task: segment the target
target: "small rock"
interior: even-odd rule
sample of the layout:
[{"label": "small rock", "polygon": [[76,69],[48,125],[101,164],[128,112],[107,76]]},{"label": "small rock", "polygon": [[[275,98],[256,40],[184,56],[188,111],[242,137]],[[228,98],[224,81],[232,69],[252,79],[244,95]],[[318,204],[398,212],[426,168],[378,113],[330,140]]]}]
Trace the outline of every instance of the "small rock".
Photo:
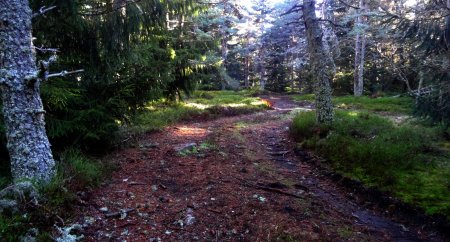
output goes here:
[{"label": "small rock", "polygon": [[34,228],[32,228],[28,230],[25,236],[21,237],[20,241],[23,242],[36,242],[38,237],[39,233],[38,229]]},{"label": "small rock", "polygon": [[189,143],[176,146],[174,148],[176,152],[181,153],[191,149],[197,146],[197,143],[193,142],[195,143]]},{"label": "small rock", "polygon": [[197,158],[198,158],[202,159],[206,157],[206,154],[200,153],[202,154],[197,154]]},{"label": "small rock", "polygon": [[108,212],[110,210],[106,207],[103,207],[98,210],[104,213]]},{"label": "small rock", "polygon": [[87,227],[93,224],[94,222],[95,224],[96,219],[92,217],[84,217],[84,222],[82,226],[85,227]]},{"label": "small rock", "polygon": [[159,200],[164,203],[166,203],[170,202],[170,199],[165,197],[160,197]]},{"label": "small rock", "polygon": [[409,232],[409,230],[405,225],[401,224],[400,225],[401,227],[404,232]]},{"label": "small rock", "polygon": [[172,234],[172,231],[167,230],[166,229],[165,234],[168,235]]},{"label": "small rock", "polygon": [[193,209],[189,208],[188,208],[186,212],[186,216],[184,220],[185,224],[189,226],[190,225],[194,224],[196,220],[196,219],[193,215]]},{"label": "small rock", "polygon": [[131,199],[134,199],[135,198],[135,194],[131,192],[127,192],[127,196]]},{"label": "small rock", "polygon": [[128,228],[127,230],[126,228],[121,234],[121,236],[128,236],[129,232]]},{"label": "small rock", "polygon": [[151,188],[153,192],[156,192],[158,190],[158,186],[156,185],[152,185]]}]

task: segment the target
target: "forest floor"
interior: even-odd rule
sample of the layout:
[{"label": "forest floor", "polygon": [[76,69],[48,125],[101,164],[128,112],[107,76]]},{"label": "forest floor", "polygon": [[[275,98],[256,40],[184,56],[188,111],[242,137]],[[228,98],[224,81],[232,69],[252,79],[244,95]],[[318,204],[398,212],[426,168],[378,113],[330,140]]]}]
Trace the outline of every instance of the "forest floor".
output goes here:
[{"label": "forest floor", "polygon": [[384,209],[378,208],[369,201],[362,199],[357,192],[336,183],[311,161],[319,158],[305,151],[296,151],[296,146],[289,136],[289,127],[293,113],[313,107],[309,101],[293,101],[287,96],[266,96],[273,106],[271,110],[251,114],[206,121],[181,123],[143,136],[136,147],[123,149],[106,158],[119,164],[119,169],[111,175],[110,180],[97,189],[80,193],[80,203],[75,221],[84,225],[83,235],[86,241],[377,241],[445,241],[445,238],[424,226],[416,225],[410,221],[391,215]]}]

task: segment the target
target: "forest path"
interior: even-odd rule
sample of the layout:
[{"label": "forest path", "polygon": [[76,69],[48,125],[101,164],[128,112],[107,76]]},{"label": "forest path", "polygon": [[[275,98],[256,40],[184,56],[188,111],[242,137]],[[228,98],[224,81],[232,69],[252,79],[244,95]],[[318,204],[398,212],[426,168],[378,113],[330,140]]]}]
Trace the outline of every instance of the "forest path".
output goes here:
[{"label": "forest path", "polygon": [[285,96],[266,96],[275,109],[259,113],[219,119],[205,122],[180,124],[167,128],[163,131],[149,134],[142,138],[138,147],[121,150],[108,158],[118,162],[120,169],[112,174],[111,181],[99,188],[84,194],[85,206],[80,206],[77,221],[85,225],[84,235],[87,241],[314,241],[440,241],[437,236],[393,221],[372,210],[352,193],[333,182],[307,161],[314,158],[306,152],[294,152],[295,143],[289,138],[288,128],[294,109],[311,109],[310,103],[295,103]]}]

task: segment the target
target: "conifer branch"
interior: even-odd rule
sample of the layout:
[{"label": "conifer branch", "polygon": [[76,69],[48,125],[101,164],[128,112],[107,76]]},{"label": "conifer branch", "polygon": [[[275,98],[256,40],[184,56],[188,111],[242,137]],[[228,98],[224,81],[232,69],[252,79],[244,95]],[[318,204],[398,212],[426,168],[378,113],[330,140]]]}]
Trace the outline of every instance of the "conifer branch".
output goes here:
[{"label": "conifer branch", "polygon": [[125,2],[120,4],[120,5],[112,7],[111,9],[96,9],[85,12],[80,12],[80,15],[87,16],[93,16],[102,15],[114,12],[119,10],[132,4],[138,3],[143,0],[125,0]]},{"label": "conifer branch", "polygon": [[40,8],[39,12],[33,14],[32,17],[33,18],[43,15],[52,10],[56,8],[56,6],[52,6],[47,8],[44,6]]},{"label": "conifer branch", "polygon": [[84,69],[79,69],[81,70],[69,71],[63,71],[59,73],[56,73],[47,75],[47,79],[57,77],[66,77],[64,76],[75,74],[84,72]]},{"label": "conifer branch", "polygon": [[282,16],[287,15],[292,13],[301,11],[303,9],[303,5],[297,4],[296,4],[289,9],[289,10],[284,13],[279,16]]}]

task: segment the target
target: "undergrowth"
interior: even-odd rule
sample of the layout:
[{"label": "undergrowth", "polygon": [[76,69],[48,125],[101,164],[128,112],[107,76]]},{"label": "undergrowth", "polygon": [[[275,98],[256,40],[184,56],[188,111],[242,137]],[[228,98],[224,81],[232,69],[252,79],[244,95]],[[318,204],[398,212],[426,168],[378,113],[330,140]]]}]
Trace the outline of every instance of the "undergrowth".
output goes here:
[{"label": "undergrowth", "polygon": [[245,114],[263,110],[268,108],[269,104],[256,97],[252,97],[252,93],[248,91],[195,91],[191,98],[181,102],[173,103],[162,100],[151,102],[135,118],[131,129],[135,132],[145,132],[162,129],[167,126],[183,120],[201,119],[210,119],[221,116],[231,116],[241,114]]},{"label": "undergrowth", "polygon": [[[370,111],[381,112],[388,112],[395,113],[410,114],[412,109],[413,103],[412,98],[408,97],[379,97],[373,98],[366,96],[357,97],[351,96],[338,96],[333,98],[333,102],[335,106],[341,109],[354,109]],[[314,101],[314,94],[300,95],[293,96],[293,99],[297,101]]]},{"label": "undergrowth", "polygon": [[70,217],[73,208],[73,204],[77,197],[76,193],[89,187],[95,187],[103,180],[105,176],[113,167],[96,160],[87,157],[77,150],[71,149],[64,152],[60,157],[58,164],[58,170],[57,174],[49,184],[38,186],[39,192],[42,199],[37,205],[25,200],[20,203],[18,212],[10,211],[5,211],[0,214],[0,241],[20,241],[32,229],[37,229],[39,232],[36,237],[37,241],[52,241],[51,228],[56,224],[61,225],[61,219]]},{"label": "undergrowth", "polygon": [[364,111],[360,112],[352,111],[337,111],[335,120],[332,126],[320,126],[315,123],[315,112],[307,112],[301,113],[294,118],[291,130],[292,134],[296,137],[302,147],[313,150],[328,160],[333,168],[347,176],[357,179],[370,186],[374,186],[391,193],[406,202],[423,208],[427,214],[443,214],[450,219],[450,162],[450,151],[439,148],[438,144],[444,140],[444,130],[440,127],[426,127],[416,124],[404,124],[397,126],[387,119],[374,114],[370,114]]}]

